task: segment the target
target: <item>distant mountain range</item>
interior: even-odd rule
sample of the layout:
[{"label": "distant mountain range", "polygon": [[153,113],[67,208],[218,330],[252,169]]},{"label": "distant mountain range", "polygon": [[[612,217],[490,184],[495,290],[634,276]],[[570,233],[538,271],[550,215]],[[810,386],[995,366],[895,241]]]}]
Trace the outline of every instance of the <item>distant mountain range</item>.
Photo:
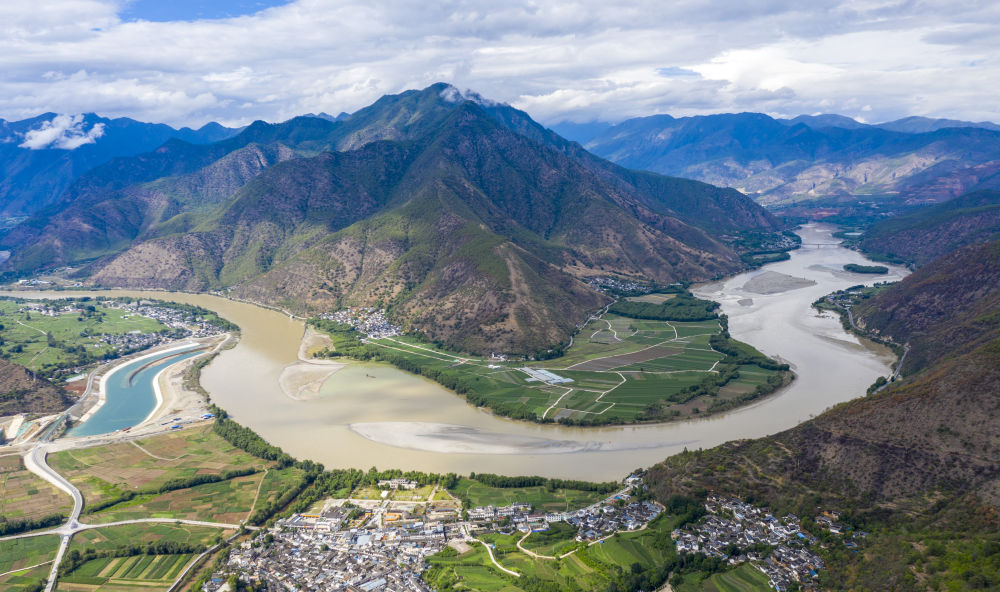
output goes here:
[{"label": "distant mountain range", "polygon": [[867,125],[839,115],[800,116],[792,119],[775,119],[757,112],[676,118],[663,115],[631,119],[615,125],[587,124],[554,125],[554,130],[580,143],[593,153],[627,167],[701,180],[712,184],[736,188],[764,204],[777,206],[823,198],[897,199],[907,203],[936,203],[978,189],[1000,189],[1000,126],[987,122],[979,123],[912,117],[876,125]]},{"label": "distant mountain range", "polygon": [[111,160],[78,177],[51,206],[11,230],[0,241],[13,254],[2,268],[12,274],[65,265],[86,265],[80,273],[95,285],[199,290],[224,289],[237,296],[308,313],[350,305],[387,306],[396,318],[454,347],[474,351],[536,351],[567,340],[577,323],[609,300],[582,280],[607,275],[664,283],[712,278],[737,271],[743,264],[722,238],[746,231],[774,231],[780,226],[773,216],[739,192],[698,182],[627,170],[596,157],[534,122],[524,113],[440,83],[423,90],[387,96],[367,108],[342,118],[300,117],[281,124],[254,123],[236,135],[215,143],[197,144],[174,138],[151,152]]},{"label": "distant mountain range", "polygon": [[47,113],[36,117],[18,121],[0,120],[0,218],[29,215],[55,203],[70,184],[85,172],[116,157],[134,155],[155,149],[171,138],[193,143],[207,143],[221,140],[238,133],[239,129],[227,128],[216,123],[210,123],[196,130],[188,128],[175,129],[165,124],[144,123],[127,118],[110,119],[91,114],[72,116]]}]

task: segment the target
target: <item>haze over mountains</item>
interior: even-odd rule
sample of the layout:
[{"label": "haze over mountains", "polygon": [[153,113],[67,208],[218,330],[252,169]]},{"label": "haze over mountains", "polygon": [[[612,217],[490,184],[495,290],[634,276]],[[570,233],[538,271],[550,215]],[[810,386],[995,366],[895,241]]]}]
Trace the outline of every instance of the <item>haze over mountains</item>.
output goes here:
[{"label": "haze over mountains", "polygon": [[72,116],[46,113],[33,118],[17,121],[0,120],[0,218],[32,214],[56,202],[72,181],[90,169],[116,157],[137,154],[154,149],[169,139],[176,138],[192,143],[210,143],[229,137],[239,131],[212,122],[196,130],[188,128],[175,129],[164,124],[145,123],[126,118],[109,119],[93,114]]},{"label": "haze over mountains", "polygon": [[838,115],[800,116],[789,120],[775,119],[757,112],[676,118],[663,115],[631,119],[613,126],[591,125],[554,126],[556,130],[584,145],[588,150],[623,166],[701,180],[712,184],[737,188],[766,205],[783,205],[820,198],[892,198],[911,203],[933,203],[947,200],[972,190],[1000,188],[1000,126],[989,122],[977,123],[914,117],[872,126]]},{"label": "haze over mountains", "polygon": [[775,218],[740,193],[698,182],[627,170],[597,158],[539,125],[524,113],[440,83],[426,89],[388,96],[344,119],[300,117],[281,124],[254,123],[236,136],[211,144],[194,144],[173,138],[152,152],[112,160],[77,178],[55,205],[14,228],[0,242],[13,253],[4,270],[19,273],[69,264],[88,264],[83,273],[96,285],[199,290],[227,288],[235,295],[304,312],[328,310],[348,305],[390,306],[395,315],[435,338],[465,350],[533,351],[567,340],[576,323],[609,300],[582,281],[587,277],[611,274],[662,283],[709,279],[741,269],[740,258],[721,238],[743,231],[774,231],[781,226]]}]

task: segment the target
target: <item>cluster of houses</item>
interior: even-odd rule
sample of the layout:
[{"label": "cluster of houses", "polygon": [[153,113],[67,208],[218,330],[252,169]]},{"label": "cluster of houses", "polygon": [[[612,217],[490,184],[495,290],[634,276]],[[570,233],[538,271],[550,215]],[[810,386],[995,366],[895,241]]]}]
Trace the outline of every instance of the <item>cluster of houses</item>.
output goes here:
[{"label": "cluster of houses", "polygon": [[403,335],[402,328],[387,321],[385,310],[368,307],[351,307],[336,312],[320,314],[319,318],[330,320],[349,325],[365,335],[371,339],[376,339]]},{"label": "cluster of houses", "polygon": [[610,276],[603,276],[601,277],[595,277],[587,278],[586,282],[593,288],[598,291],[604,292],[610,290],[625,293],[640,292],[644,290],[648,290],[648,284],[636,282],[637,281],[623,279]]},{"label": "cluster of houses", "polygon": [[267,544],[259,538],[231,551],[225,566],[202,588],[203,592],[216,592],[223,588],[230,572],[239,574],[240,579],[259,588],[265,585],[267,590],[332,591],[348,590],[367,592],[411,590],[417,592],[430,592],[430,587],[420,579],[427,557],[441,550],[445,544],[445,532],[442,524],[433,527],[376,529],[348,529],[332,532],[324,532],[303,528],[292,528],[280,522],[271,532]]},{"label": "cluster of houses", "polygon": [[419,484],[415,481],[402,478],[394,478],[396,479],[382,480],[378,481],[378,487],[384,489],[392,489],[397,490],[401,489],[406,490],[413,490],[417,488]]},{"label": "cluster of houses", "polygon": [[102,302],[102,305],[112,308],[122,309],[141,316],[154,319],[173,329],[182,337],[206,337],[219,334],[222,330],[209,319],[186,310],[169,307],[152,301],[141,300],[126,303],[114,301]]},{"label": "cluster of houses", "polygon": [[792,582],[798,582],[803,589],[813,589],[818,571],[824,567],[824,561],[810,548],[819,542],[815,536],[802,530],[800,519],[792,514],[777,518],[765,508],[746,503],[739,499],[712,494],[706,502],[705,508],[710,515],[683,530],[674,530],[671,536],[679,553],[700,553],[726,560],[733,565],[749,561],[769,578],[770,585],[777,590],[787,590]]}]

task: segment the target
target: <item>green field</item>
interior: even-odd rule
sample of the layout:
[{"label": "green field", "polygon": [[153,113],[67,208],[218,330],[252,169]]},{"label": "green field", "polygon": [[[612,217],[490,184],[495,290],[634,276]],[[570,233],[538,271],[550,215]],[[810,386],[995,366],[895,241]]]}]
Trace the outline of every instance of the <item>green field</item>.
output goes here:
[{"label": "green field", "polygon": [[45,565],[32,569],[24,569],[51,561],[55,556],[60,538],[56,535],[46,535],[41,536],[5,541],[0,541],[0,574],[7,574],[0,577],[0,589],[7,590],[13,592],[28,588],[40,579],[44,579],[47,575],[51,566]]},{"label": "green field", "polygon": [[[661,518],[653,522],[647,530],[618,534],[601,543],[583,546],[571,554],[561,559],[535,559],[517,549],[516,542],[522,535],[485,535],[479,538],[494,546],[494,555],[503,567],[521,574],[520,579],[501,572],[492,564],[484,547],[478,544],[463,555],[451,550],[430,557],[431,568],[426,572],[424,578],[439,590],[473,590],[489,592],[525,590],[522,583],[532,589],[586,590],[601,591],[608,590],[619,570],[629,573],[637,563],[637,569],[644,570],[653,569],[675,556],[674,547],[668,536],[674,522]],[[543,581],[544,588],[532,581],[536,578]],[[557,545],[556,539],[564,538],[558,535],[553,537],[552,545]]]},{"label": "green field", "polygon": [[131,500],[87,516],[87,522],[97,524],[141,518],[173,518],[199,520],[236,524],[248,517],[257,490],[264,473],[257,473],[252,475],[171,491],[157,495],[141,495]]},{"label": "green field", "polygon": [[680,585],[674,587],[675,592],[768,592],[772,590],[768,582],[768,578],[751,565],[746,563],[732,570],[721,573],[714,574],[706,578],[703,574],[689,574]]},{"label": "green field", "polygon": [[157,487],[170,480],[188,478],[200,474],[219,474],[225,471],[250,467],[265,468],[269,463],[234,447],[213,432],[210,425],[197,428],[181,430],[136,441],[111,444],[89,448],[62,451],[48,456],[49,464],[76,485],[84,495],[85,503],[91,505],[116,497],[126,491],[146,490]]},{"label": "green field", "polygon": [[[0,299],[0,351],[6,359],[44,375],[50,375],[57,370],[73,366],[79,366],[103,359],[114,352],[115,348],[101,339],[101,334],[122,335],[135,331],[142,333],[167,332],[171,330],[158,321],[122,310],[95,305],[94,301],[78,302],[63,300],[31,301]],[[56,313],[54,317],[28,307],[44,307]]]},{"label": "green field", "polygon": [[544,556],[558,557],[581,545],[575,540],[578,533],[578,529],[569,524],[562,522],[557,522],[550,524],[548,530],[541,532],[532,532],[522,543],[523,547]]},{"label": "green field", "polygon": [[191,553],[177,555],[139,555],[128,557],[110,557],[95,559],[84,563],[76,569],[60,578],[57,590],[64,591],[91,590],[95,592],[120,592],[139,589],[151,591],[164,590],[175,580],[186,565],[195,557]]},{"label": "green field", "polygon": [[147,523],[148,524],[134,524],[100,528],[81,531],[74,536],[69,548],[82,551],[88,548],[92,548],[98,551],[117,549],[131,545],[142,545],[159,541],[185,543],[207,547],[214,543],[218,536],[229,536],[233,531],[210,527],[183,525]]},{"label": "green field", "polygon": [[466,501],[472,506],[503,506],[518,502],[530,503],[534,508],[547,511],[564,511],[583,508],[608,496],[598,492],[567,489],[558,489],[551,491],[544,486],[504,488],[491,487],[467,478],[461,478],[456,486],[450,491],[457,497]]},{"label": "green field", "polygon": [[[406,370],[425,375],[466,396],[473,404],[488,406],[498,413],[520,419],[561,422],[573,425],[594,425],[677,419],[733,407],[759,395],[764,390],[774,390],[776,372],[739,360],[714,349],[709,340],[723,330],[718,320],[687,322],[639,319],[607,313],[589,321],[575,337],[572,346],[560,357],[545,361],[506,362],[456,354],[409,336],[367,340],[367,352]],[[572,382],[539,379],[521,368],[546,370]],[[349,352],[349,333],[327,329]]]}]

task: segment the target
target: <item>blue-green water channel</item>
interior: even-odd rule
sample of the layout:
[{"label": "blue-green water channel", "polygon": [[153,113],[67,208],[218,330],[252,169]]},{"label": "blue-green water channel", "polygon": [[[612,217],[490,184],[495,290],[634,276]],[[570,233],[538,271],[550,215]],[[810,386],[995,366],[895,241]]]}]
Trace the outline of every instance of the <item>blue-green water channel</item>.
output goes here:
[{"label": "blue-green water channel", "polygon": [[157,356],[138,359],[119,367],[105,379],[106,398],[104,404],[85,422],[69,430],[68,435],[75,436],[88,436],[108,433],[140,423],[152,412],[156,405],[156,398],[153,387],[153,382],[157,374],[166,367],[201,353],[200,346],[193,344],[188,349],[166,351]]}]

